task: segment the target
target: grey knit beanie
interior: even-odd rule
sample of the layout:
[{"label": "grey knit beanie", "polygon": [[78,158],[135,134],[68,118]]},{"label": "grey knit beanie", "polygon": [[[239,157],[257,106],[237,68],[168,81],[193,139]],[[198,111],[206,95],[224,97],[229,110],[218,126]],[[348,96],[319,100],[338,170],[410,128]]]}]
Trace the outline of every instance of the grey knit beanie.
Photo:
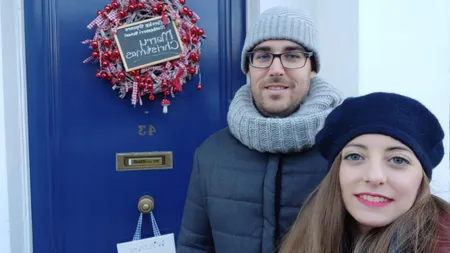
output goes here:
[{"label": "grey knit beanie", "polygon": [[311,17],[303,11],[299,10],[295,10],[291,7],[277,6],[264,11],[261,15],[259,19],[247,35],[241,55],[241,68],[245,75],[248,71],[248,60],[247,53],[251,50],[258,44],[266,40],[275,39],[284,39],[293,41],[299,44],[307,50],[314,52],[316,71],[318,74],[320,67],[320,63],[318,49],[317,33],[315,24]]}]

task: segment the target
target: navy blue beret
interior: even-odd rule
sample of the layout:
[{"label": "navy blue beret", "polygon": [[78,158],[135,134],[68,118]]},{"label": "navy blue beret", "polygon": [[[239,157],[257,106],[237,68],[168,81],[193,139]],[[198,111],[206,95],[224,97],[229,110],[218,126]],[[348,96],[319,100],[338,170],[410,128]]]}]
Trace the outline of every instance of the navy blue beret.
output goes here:
[{"label": "navy blue beret", "polygon": [[438,120],[433,113],[428,110],[425,106],[415,99],[394,93],[377,92],[361,96],[348,98],[340,105],[331,112],[326,119],[323,127],[316,136],[316,144],[322,156],[328,160],[329,166],[333,163],[336,157],[349,141],[363,134],[384,134],[400,141],[411,149],[419,160],[428,178],[431,179],[432,175],[432,170],[442,161],[444,154],[444,149],[443,144],[444,132]]}]

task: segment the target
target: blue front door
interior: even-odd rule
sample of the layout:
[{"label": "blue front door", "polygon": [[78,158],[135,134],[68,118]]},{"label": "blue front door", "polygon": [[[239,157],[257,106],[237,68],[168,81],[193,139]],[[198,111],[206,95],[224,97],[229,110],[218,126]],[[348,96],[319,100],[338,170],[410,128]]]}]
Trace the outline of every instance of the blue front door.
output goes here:
[{"label": "blue front door", "polygon": [[[151,195],[155,201],[154,213],[162,233],[178,233],[191,169],[194,149],[212,133],[226,126],[226,111],[234,93],[246,80],[240,69],[240,52],[245,34],[245,0],[187,0],[185,5],[201,16],[198,25],[203,28],[207,37],[203,44],[200,62],[202,90],[196,90],[200,78],[196,74],[171,101],[168,114],[163,114],[159,97],[152,101],[144,99],[144,106],[132,107],[129,96],[121,100],[108,81],[96,78],[97,65],[81,63],[93,52],[82,41],[93,37],[94,31],[86,28],[96,15],[97,11],[110,4],[109,0],[25,0],[26,48],[31,179],[34,253],[107,253],[116,252],[116,243],[131,240],[139,214],[137,203],[142,195]],[[157,152],[172,152],[173,169],[118,171],[116,165],[116,154],[124,153]],[[152,236],[151,227],[147,217],[144,221],[143,237]]]}]

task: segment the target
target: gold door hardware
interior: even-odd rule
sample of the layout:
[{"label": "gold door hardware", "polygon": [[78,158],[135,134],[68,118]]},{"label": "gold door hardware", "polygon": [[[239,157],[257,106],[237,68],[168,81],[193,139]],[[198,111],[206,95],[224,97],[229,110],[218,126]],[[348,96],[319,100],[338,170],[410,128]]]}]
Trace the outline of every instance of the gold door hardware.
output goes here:
[{"label": "gold door hardware", "polygon": [[138,209],[141,213],[146,214],[150,213],[154,208],[154,200],[151,196],[145,195],[140,198],[138,204]]}]

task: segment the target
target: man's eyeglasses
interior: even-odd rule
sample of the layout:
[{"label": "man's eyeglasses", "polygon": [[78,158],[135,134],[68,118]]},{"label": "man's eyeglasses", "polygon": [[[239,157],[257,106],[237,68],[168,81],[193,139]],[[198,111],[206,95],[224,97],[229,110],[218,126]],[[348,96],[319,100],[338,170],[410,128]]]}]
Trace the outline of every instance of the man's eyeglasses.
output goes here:
[{"label": "man's eyeglasses", "polygon": [[279,57],[282,65],[284,68],[293,69],[303,68],[306,63],[308,58],[310,58],[313,54],[313,52],[295,51],[280,53],[276,54],[265,51],[261,51],[248,52],[248,58],[251,66],[257,68],[269,68],[272,64],[275,58]]}]

